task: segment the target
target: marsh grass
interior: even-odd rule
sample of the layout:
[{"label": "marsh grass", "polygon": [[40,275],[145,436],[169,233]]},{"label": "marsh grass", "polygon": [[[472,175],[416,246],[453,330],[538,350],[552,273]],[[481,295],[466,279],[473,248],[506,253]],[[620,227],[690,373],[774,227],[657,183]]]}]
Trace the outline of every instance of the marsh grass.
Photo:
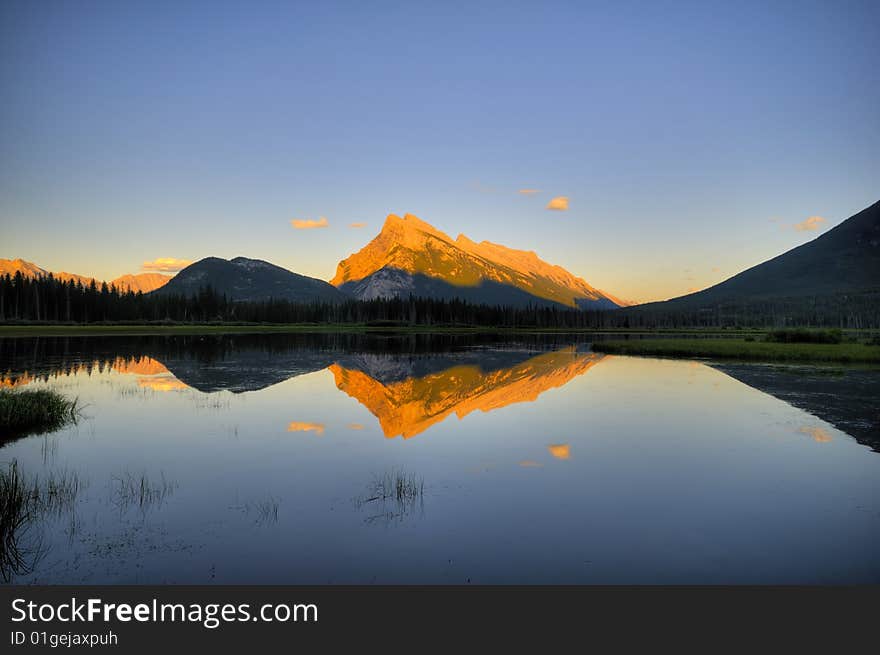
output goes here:
[{"label": "marsh grass", "polygon": [[424,487],[423,479],[400,470],[395,469],[380,475],[375,474],[365,494],[354,499],[356,507],[360,509],[374,506],[378,508],[378,513],[367,517],[366,521],[370,523],[380,520],[387,522],[394,519],[400,519],[408,515],[418,507],[423,507]]},{"label": "marsh grass", "polygon": [[0,438],[12,438],[55,431],[69,424],[74,424],[79,420],[81,408],[78,399],[69,399],[56,391],[47,389],[26,389],[20,390],[0,389]]},{"label": "marsh grass", "polygon": [[775,343],[801,343],[824,344],[838,344],[842,343],[844,339],[841,329],[815,330],[811,330],[803,328],[794,328],[792,329],[779,329],[768,332],[765,337],[765,341]]},{"label": "marsh grass", "polygon": [[425,487],[423,481],[410,474],[395,470],[379,476],[375,475],[371,486],[371,497],[367,498],[364,502],[393,499],[397,502],[409,502],[421,496]]},{"label": "marsh grass", "polygon": [[31,485],[31,498],[41,514],[59,516],[70,511],[74,508],[78,495],[85,485],[76,472],[68,469],[63,469],[56,472],[52,472],[43,479],[35,477]]},{"label": "marsh grass", "polygon": [[227,395],[213,394],[206,395],[199,393],[190,394],[196,410],[219,411],[227,410],[231,409],[231,404],[230,399]]},{"label": "marsh grass", "polygon": [[259,501],[245,503],[241,505],[236,505],[230,506],[230,509],[235,509],[243,512],[247,515],[254,514],[255,518],[254,523],[258,525],[264,525],[276,523],[278,522],[279,501],[272,497],[267,498]]},{"label": "marsh grass", "polygon": [[0,577],[5,582],[9,582],[13,576],[31,573],[46,552],[39,529],[39,522],[47,516],[59,516],[67,512],[72,513],[78,496],[84,485],[75,472],[65,470],[51,473],[44,477],[27,478],[20,471],[17,461],[13,460],[0,474]]},{"label": "marsh grass", "polygon": [[761,361],[829,362],[880,363],[880,349],[860,343],[821,343],[748,341],[740,339],[686,339],[648,339],[642,340],[594,342],[591,347],[594,351],[608,354],[635,355],[680,358],[710,358]]},{"label": "marsh grass", "polygon": [[278,513],[279,505],[278,501],[273,498],[269,498],[255,504],[257,515],[257,523],[260,524],[277,523],[278,519]]},{"label": "marsh grass", "polygon": [[154,506],[160,507],[170,495],[174,493],[178,486],[176,482],[168,480],[162,471],[158,480],[151,480],[146,473],[136,474],[126,472],[111,478],[111,494],[113,502],[123,512],[134,506],[144,512]]},{"label": "marsh grass", "polygon": [[233,323],[212,324],[208,323],[172,323],[163,322],[151,324],[51,324],[12,324],[0,325],[0,336],[148,335],[181,334],[249,334],[272,333],[386,333],[433,333],[437,334],[462,333],[488,333],[507,334],[550,333],[571,334],[575,333],[602,334],[653,334],[662,333],[731,334],[762,333],[766,330],[758,328],[626,328],[560,328],[423,325],[407,325],[381,326],[352,323],[263,324]]}]

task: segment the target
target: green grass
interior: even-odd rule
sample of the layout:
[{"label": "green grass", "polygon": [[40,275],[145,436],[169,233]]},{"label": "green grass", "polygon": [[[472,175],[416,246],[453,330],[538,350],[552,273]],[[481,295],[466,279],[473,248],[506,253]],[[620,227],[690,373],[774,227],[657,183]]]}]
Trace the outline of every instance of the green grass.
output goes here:
[{"label": "green grass", "polygon": [[0,389],[0,438],[11,438],[54,431],[71,423],[75,423],[79,416],[79,408],[77,399],[71,400],[52,390],[18,390]]},{"label": "green grass", "polygon": [[608,328],[556,328],[469,326],[392,325],[358,324],[351,323],[341,324],[163,324],[53,324],[0,325],[0,337],[74,336],[153,335],[295,333],[343,333],[396,332],[404,334],[411,333],[483,333],[543,333],[634,334],[715,334],[729,336],[752,335],[763,335],[765,331],[757,329],[708,329],[702,328],[656,329]]},{"label": "green grass", "polygon": [[708,358],[771,361],[880,363],[880,347],[858,343],[829,344],[825,343],[784,343],[735,339],[647,339],[643,340],[595,342],[592,350],[609,354],[634,355],[680,358]]}]

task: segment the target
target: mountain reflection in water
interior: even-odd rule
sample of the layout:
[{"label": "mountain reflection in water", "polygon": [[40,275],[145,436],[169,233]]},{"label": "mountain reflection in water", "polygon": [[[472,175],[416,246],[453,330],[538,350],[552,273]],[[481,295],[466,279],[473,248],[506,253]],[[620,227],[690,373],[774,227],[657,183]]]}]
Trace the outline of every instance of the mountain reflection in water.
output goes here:
[{"label": "mountain reflection in water", "polygon": [[[477,410],[488,412],[514,404],[534,401],[547,390],[561,387],[599,363],[603,356],[589,350],[590,335],[520,335],[515,340],[495,335],[288,334],[187,336],[0,338],[0,387],[13,388],[70,376],[110,371],[136,377],[138,388],[155,392],[240,393],[258,391],[304,374],[330,370],[337,388],[358,401],[375,416],[385,436],[411,438],[454,414],[460,419]],[[832,375],[820,368],[737,363],[712,365],[729,376],[802,409],[837,427],[875,450],[880,450],[880,418],[875,407],[876,372],[835,368]],[[323,434],[320,429],[298,427],[294,420],[291,430]]]},{"label": "mountain reflection in water", "polygon": [[17,551],[42,554],[34,564],[0,576],[20,584],[281,583],[595,583],[600,584],[851,583],[880,581],[880,558],[873,547],[880,534],[880,459],[851,438],[871,435],[880,374],[866,369],[712,363],[595,355],[585,335],[397,335],[370,334],[189,336],[0,339],[0,381],[9,388],[49,387],[83,403],[83,421],[49,435],[0,440],[1,461],[16,464],[31,488],[67,485],[69,502],[58,512],[34,513]]},{"label": "mountain reflection in water", "polygon": [[486,372],[478,365],[460,365],[420,377],[412,377],[384,383],[363,369],[347,368],[337,363],[330,366],[338,388],[359,401],[377,418],[385,436],[410,438],[419,434],[454,413],[460,419],[477,410],[488,412],[516,403],[531,402],[546,390],[562,386],[577,376],[583,374],[603,358],[601,354],[578,352],[573,346],[556,351],[537,355],[505,368]]}]

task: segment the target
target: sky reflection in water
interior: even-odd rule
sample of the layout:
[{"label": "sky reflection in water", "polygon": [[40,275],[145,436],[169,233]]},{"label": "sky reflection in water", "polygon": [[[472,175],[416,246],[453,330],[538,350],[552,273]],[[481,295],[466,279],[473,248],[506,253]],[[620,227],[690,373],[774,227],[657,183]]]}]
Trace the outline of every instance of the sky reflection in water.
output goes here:
[{"label": "sky reflection in water", "polygon": [[[192,338],[29,343],[2,344],[2,384],[49,386],[86,402],[86,420],[54,435],[16,440],[0,449],[4,463],[16,459],[27,474],[45,476],[51,471],[75,471],[84,482],[72,512],[45,519],[39,527],[46,553],[32,574],[16,577],[18,582],[332,583],[359,582],[588,583],[863,582],[880,580],[880,559],[874,546],[880,534],[880,456],[830,424],[703,363],[603,356],[572,340],[486,342],[479,339],[341,344],[279,337]],[[425,482],[419,502],[397,507],[362,502],[376,478],[398,471]],[[152,503],[119,503],[125,480],[145,477],[156,490]]]}]

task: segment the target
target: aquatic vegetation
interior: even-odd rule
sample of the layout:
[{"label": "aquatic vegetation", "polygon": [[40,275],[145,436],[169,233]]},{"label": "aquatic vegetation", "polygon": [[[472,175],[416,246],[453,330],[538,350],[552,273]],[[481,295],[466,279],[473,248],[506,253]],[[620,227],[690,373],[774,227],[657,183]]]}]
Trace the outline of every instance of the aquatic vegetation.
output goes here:
[{"label": "aquatic vegetation", "polygon": [[4,582],[9,582],[13,574],[32,571],[40,556],[41,544],[37,543],[28,547],[22,544],[26,533],[34,521],[34,510],[30,500],[29,487],[20,474],[17,464],[14,460],[5,471],[0,472],[0,574]]},{"label": "aquatic vegetation", "polygon": [[271,496],[262,500],[253,502],[248,502],[241,505],[230,506],[230,509],[236,509],[241,511],[248,515],[253,512],[256,517],[254,521],[256,525],[264,525],[278,522],[279,501]]},{"label": "aquatic vegetation", "polygon": [[379,509],[378,513],[366,518],[367,523],[379,520],[389,521],[405,517],[413,511],[417,505],[421,506],[424,494],[424,483],[423,479],[408,473],[395,469],[380,475],[374,475],[366,493],[362,496],[355,499],[355,504],[358,509],[375,506]]},{"label": "aquatic vegetation", "polygon": [[47,389],[0,389],[0,438],[17,437],[54,431],[78,420],[81,408],[77,399],[69,399],[55,391]]},{"label": "aquatic vegetation", "polygon": [[255,507],[257,514],[257,524],[276,523],[278,520],[278,516],[279,502],[273,498],[269,498],[262,501],[255,503]]},{"label": "aquatic vegetation", "polygon": [[422,479],[410,474],[405,473],[398,470],[394,470],[383,475],[374,477],[371,487],[373,495],[365,501],[394,499],[398,502],[409,502],[422,496],[424,489],[424,483]]},{"label": "aquatic vegetation", "polygon": [[841,329],[819,330],[810,330],[802,328],[794,329],[779,329],[768,332],[765,338],[766,342],[785,343],[804,343],[827,344],[840,344],[843,340],[843,335]]},{"label": "aquatic vegetation", "polygon": [[123,511],[133,506],[145,511],[154,505],[159,506],[179,487],[176,482],[168,480],[163,473],[160,473],[160,479],[155,481],[150,479],[146,473],[134,474],[127,471],[121,475],[111,478],[111,492],[114,503]]},{"label": "aquatic vegetation", "polygon": [[28,479],[20,471],[17,461],[13,460],[0,474],[0,579],[8,583],[13,576],[32,572],[46,552],[38,526],[44,517],[72,511],[83,485],[77,473],[65,470],[51,473],[43,479],[36,477]]},{"label": "aquatic vegetation", "polygon": [[733,339],[683,339],[653,339],[595,342],[592,347],[596,351],[608,354],[653,356],[680,358],[692,357],[765,361],[840,362],[880,363],[880,349],[860,343],[819,343],[752,341]]}]

